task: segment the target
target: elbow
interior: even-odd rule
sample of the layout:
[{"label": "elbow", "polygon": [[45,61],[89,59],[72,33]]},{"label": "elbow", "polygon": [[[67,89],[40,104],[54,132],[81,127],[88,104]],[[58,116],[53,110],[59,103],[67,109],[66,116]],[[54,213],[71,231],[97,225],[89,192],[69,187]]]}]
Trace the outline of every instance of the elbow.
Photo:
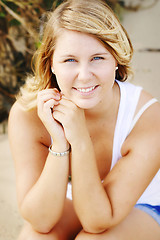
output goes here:
[{"label": "elbow", "polygon": [[108,230],[113,224],[114,218],[112,213],[113,213],[110,209],[106,209],[102,208],[95,211],[94,212],[92,208],[92,212],[87,213],[87,211],[83,212],[83,215],[82,212],[78,215],[81,223],[84,230],[85,231],[92,234],[99,234],[104,232]]},{"label": "elbow", "polygon": [[108,230],[109,226],[106,224],[86,224],[84,225],[82,224],[84,231],[92,234],[99,234],[104,232]]},{"label": "elbow", "polygon": [[96,219],[96,216],[94,221],[93,218],[88,221],[84,222],[81,222],[82,226],[84,230],[85,231],[92,234],[99,234],[104,232],[118,224],[124,219],[124,217],[116,216],[116,217],[112,215],[108,216],[105,216],[107,217],[100,219]]},{"label": "elbow", "polygon": [[20,209],[21,216],[29,223],[36,232],[43,234],[48,234],[54,227],[57,224],[61,217],[62,213],[58,213],[54,212],[52,216],[49,214],[28,208],[26,206],[22,205]]},{"label": "elbow", "polygon": [[111,224],[110,224],[112,220],[111,219],[109,220],[108,218],[104,219],[100,219],[100,220],[95,218],[95,219],[94,221],[92,217],[91,219],[88,220],[90,221],[81,222],[84,230],[85,231],[89,233],[95,234],[99,234],[104,232],[108,230],[111,226]]},{"label": "elbow", "polygon": [[32,225],[33,229],[37,232],[41,234],[46,234],[50,233],[53,228],[54,228],[54,224],[52,225],[47,224],[43,223],[41,223],[37,224],[36,226],[34,225]]},{"label": "elbow", "polygon": [[38,220],[36,223],[30,222],[30,225],[31,223],[33,229],[37,232],[41,234],[46,234],[50,233],[52,229],[53,229],[56,224],[57,223],[46,223],[48,222],[44,220],[46,219],[40,219],[42,220],[38,222]]}]

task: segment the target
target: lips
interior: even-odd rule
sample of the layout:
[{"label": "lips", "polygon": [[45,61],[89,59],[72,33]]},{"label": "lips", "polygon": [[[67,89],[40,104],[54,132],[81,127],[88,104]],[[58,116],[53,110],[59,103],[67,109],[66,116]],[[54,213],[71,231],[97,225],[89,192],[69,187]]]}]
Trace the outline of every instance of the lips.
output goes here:
[{"label": "lips", "polygon": [[73,88],[76,89],[78,91],[82,93],[88,93],[93,91],[98,85],[90,87],[85,88],[87,87],[83,88]]}]

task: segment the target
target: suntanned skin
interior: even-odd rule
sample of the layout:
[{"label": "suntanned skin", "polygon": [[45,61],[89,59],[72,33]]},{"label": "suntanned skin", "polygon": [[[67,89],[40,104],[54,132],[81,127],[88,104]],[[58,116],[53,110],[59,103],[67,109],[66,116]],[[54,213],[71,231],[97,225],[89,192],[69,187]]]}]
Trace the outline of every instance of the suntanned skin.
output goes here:
[{"label": "suntanned skin", "polygon": [[[53,66],[61,91],[61,95],[54,89],[43,90],[38,95],[37,108],[28,112],[23,110],[17,101],[12,108],[9,120],[9,138],[15,163],[18,199],[19,207],[23,217],[28,221],[19,236],[19,240],[32,239],[36,240],[43,239],[84,239],[90,239],[147,240],[153,239],[158,240],[160,235],[160,227],[151,216],[133,207],[160,167],[160,144],[159,140],[160,130],[160,103],[155,103],[145,111],[130,134],[125,141],[122,147],[122,157],[111,171],[112,151],[113,139],[120,99],[119,86],[114,82],[116,62],[113,57],[98,40],[88,35],[67,30],[60,35],[53,58]],[[53,140],[53,150],[59,152],[66,151],[71,145],[71,154],[60,158],[53,155],[47,150],[51,143],[51,136]],[[66,192],[69,173],[72,175],[73,201],[66,199]],[[142,91],[136,112],[152,97],[147,93]],[[81,89],[85,89],[96,85],[95,89],[88,94],[82,93]],[[50,108],[53,107],[53,114]]]}]

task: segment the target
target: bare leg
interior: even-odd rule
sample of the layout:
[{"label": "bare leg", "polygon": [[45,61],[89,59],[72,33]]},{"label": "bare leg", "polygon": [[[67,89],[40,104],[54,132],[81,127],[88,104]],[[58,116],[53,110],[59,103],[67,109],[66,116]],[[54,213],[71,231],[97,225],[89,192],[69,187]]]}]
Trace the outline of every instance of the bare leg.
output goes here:
[{"label": "bare leg", "polygon": [[62,217],[58,224],[47,234],[42,234],[35,231],[33,229],[29,223],[26,223],[21,232],[19,236],[18,240],[73,240],[77,234],[78,233],[80,232],[82,228],[78,219],[75,213],[73,208],[72,201],[71,201],[67,199],[65,205],[64,212]]},{"label": "bare leg", "polygon": [[160,238],[160,227],[156,221],[150,216],[146,213],[138,209],[133,209],[132,211],[124,221],[103,233],[99,234],[90,234],[83,231],[83,230],[77,235],[76,240],[154,240],[159,240]]}]

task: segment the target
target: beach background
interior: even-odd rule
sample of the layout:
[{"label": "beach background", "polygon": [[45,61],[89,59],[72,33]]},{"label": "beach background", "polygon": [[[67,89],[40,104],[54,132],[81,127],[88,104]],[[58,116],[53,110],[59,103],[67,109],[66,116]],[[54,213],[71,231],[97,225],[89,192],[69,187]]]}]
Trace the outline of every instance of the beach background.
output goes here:
[{"label": "beach background", "polygon": [[[133,43],[134,49],[135,51],[133,59],[133,67],[135,71],[135,78],[131,81],[137,85],[141,85],[143,88],[149,92],[160,101],[160,73],[159,75],[160,67],[160,29],[159,25],[160,19],[160,0],[154,7],[144,10],[140,10],[135,12],[131,11],[124,11],[123,18],[122,22],[129,34]],[[12,160],[8,139],[7,132],[7,122],[5,123],[6,131],[5,135],[3,132],[3,124],[0,125],[0,240],[16,240],[21,227],[23,223],[22,219],[19,214],[17,205],[16,196],[15,177],[14,168],[14,164]]]}]

